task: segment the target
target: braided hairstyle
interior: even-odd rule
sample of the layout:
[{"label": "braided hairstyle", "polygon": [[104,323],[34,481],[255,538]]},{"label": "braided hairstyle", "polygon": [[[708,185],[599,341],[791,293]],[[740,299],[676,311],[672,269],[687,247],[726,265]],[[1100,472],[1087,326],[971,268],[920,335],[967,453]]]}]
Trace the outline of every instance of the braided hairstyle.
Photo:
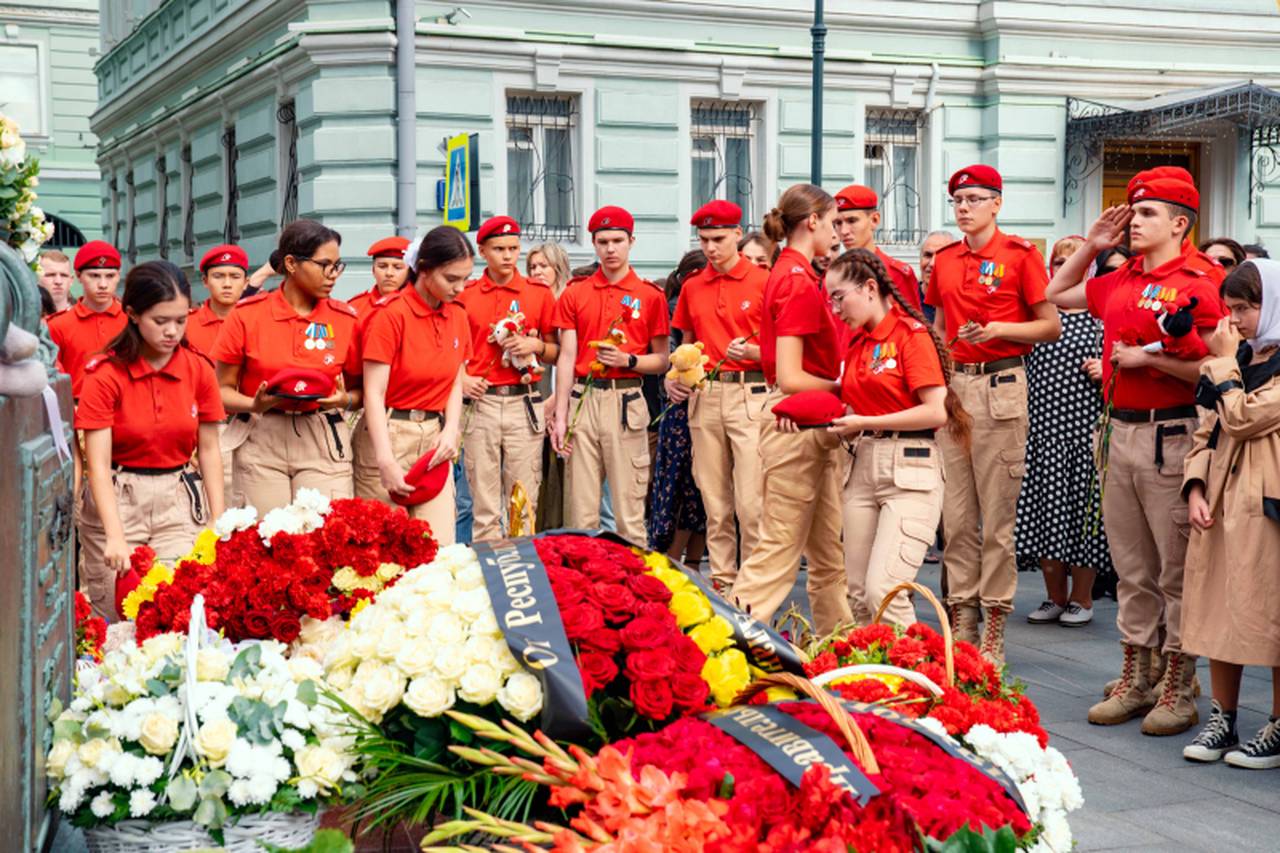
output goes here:
[{"label": "braided hairstyle", "polygon": [[843,253],[834,260],[827,272],[827,276],[854,282],[875,280],[879,296],[891,298],[900,310],[923,325],[930,335],[941,364],[946,385],[945,406],[948,418],[947,428],[951,435],[967,447],[969,442],[972,420],[951,388],[953,364],[950,354],[940,335],[916,307],[907,302],[888,273],[884,265],[874,252],[864,249],[854,249]]}]

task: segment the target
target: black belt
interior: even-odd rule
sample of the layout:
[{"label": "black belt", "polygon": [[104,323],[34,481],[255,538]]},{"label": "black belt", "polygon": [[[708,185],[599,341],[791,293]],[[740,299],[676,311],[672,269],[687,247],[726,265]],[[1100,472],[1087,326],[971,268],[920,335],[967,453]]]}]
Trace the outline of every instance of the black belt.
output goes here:
[{"label": "black belt", "polygon": [[[293,411],[276,408],[271,408],[260,414],[267,416],[308,416],[321,414],[323,410],[317,409],[302,411]],[[250,420],[250,413],[241,413],[238,417],[243,420]]]},{"label": "black belt", "polygon": [[114,471],[146,476],[161,476],[181,472],[187,467],[186,463],[170,467],[147,467],[123,465],[113,463],[112,468]]},{"label": "black belt", "polygon": [[528,384],[510,384],[508,385],[493,385],[488,387],[485,391],[485,396],[498,396],[502,397],[521,396],[526,396],[536,392],[538,389],[536,385]]},{"label": "black belt", "polygon": [[924,429],[922,430],[888,431],[881,431],[867,432],[863,433],[863,438],[882,439],[935,439],[935,430],[931,429]]},{"label": "black belt", "polygon": [[738,382],[746,384],[763,383],[766,381],[765,374],[761,371],[722,371],[714,377],[714,381],[725,382]]},{"label": "black belt", "polygon": [[1015,356],[987,362],[963,363],[957,363],[953,366],[956,370],[967,375],[984,375],[1024,366],[1025,362],[1023,356]]},{"label": "black belt", "polygon": [[[592,385],[597,387],[617,389],[630,388],[638,388],[642,386],[642,379],[636,378],[604,379],[596,378],[592,380]],[[581,386],[585,386],[587,379],[584,377],[576,377],[575,384]]]},{"label": "black belt", "polygon": [[419,423],[430,421],[437,421],[444,424],[444,412],[427,410],[420,410],[390,409],[387,416],[392,420],[398,420]]},{"label": "black belt", "polygon": [[1185,405],[1158,409],[1128,409],[1116,408],[1112,410],[1111,417],[1117,420],[1129,423],[1148,423],[1197,417],[1197,408],[1193,405]]}]

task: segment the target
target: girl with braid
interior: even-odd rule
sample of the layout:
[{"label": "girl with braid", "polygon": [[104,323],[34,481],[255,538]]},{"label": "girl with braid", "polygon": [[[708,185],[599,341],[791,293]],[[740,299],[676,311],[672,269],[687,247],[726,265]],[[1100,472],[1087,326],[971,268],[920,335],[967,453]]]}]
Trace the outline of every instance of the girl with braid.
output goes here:
[{"label": "girl with braid", "polygon": [[[853,332],[839,391],[850,413],[836,420],[830,430],[852,442],[853,467],[843,491],[844,552],[851,610],[856,621],[867,623],[890,588],[902,582],[914,580],[937,528],[943,505],[944,477],[935,431],[947,425],[953,439],[966,443],[971,421],[950,389],[951,361],[941,338],[897,288],[880,259],[871,250],[855,249],[837,257],[826,274],[825,285],[834,312]],[[905,627],[917,620],[908,597],[897,596],[886,612],[887,618]]]}]

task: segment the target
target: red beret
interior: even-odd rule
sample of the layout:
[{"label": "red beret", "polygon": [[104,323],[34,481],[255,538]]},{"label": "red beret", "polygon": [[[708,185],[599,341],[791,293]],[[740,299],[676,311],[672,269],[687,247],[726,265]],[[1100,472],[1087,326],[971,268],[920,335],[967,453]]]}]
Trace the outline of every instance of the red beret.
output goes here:
[{"label": "red beret", "polygon": [[1187,170],[1176,166],[1159,166],[1151,169],[1140,171],[1129,180],[1127,187],[1127,192],[1132,193],[1136,186],[1150,180],[1160,178],[1171,178],[1183,181],[1194,186],[1194,178]]},{"label": "red beret", "polygon": [[589,232],[593,234],[602,230],[622,230],[632,235],[634,228],[634,220],[631,214],[623,208],[616,206],[605,206],[596,211],[590,218],[588,225]]},{"label": "red beret", "polygon": [[739,205],[725,200],[713,200],[699,208],[693,215],[690,223],[697,228],[730,228],[739,226],[742,219],[742,211]]},{"label": "red beret", "polygon": [[850,210],[873,210],[878,208],[878,196],[876,192],[868,187],[860,185],[850,185],[839,191],[835,196],[837,209],[841,211]]},{"label": "red beret", "polygon": [[267,391],[274,395],[294,400],[317,400],[332,394],[335,387],[333,378],[317,370],[305,368],[286,368],[277,372],[268,382]]},{"label": "red beret", "polygon": [[227,265],[239,267],[247,272],[249,264],[246,252],[238,246],[230,244],[225,244],[210,249],[203,257],[199,265],[199,269],[202,273],[207,271],[210,267]]},{"label": "red beret", "polygon": [[1192,210],[1197,210],[1199,205],[1199,193],[1192,183],[1173,177],[1155,177],[1135,184],[1128,194],[1128,203],[1132,204],[1141,201],[1159,201],[1177,204]]},{"label": "red beret", "polygon": [[961,169],[954,173],[950,179],[948,186],[948,192],[953,195],[958,189],[970,187],[990,189],[1001,193],[1003,188],[1001,176],[997,170],[989,166],[976,164]]},{"label": "red beret", "polygon": [[391,499],[396,503],[403,506],[413,506],[428,502],[442,491],[447,481],[451,466],[446,462],[428,469],[435,452],[433,449],[422,456],[405,475],[405,482],[415,488],[407,497],[391,493]]},{"label": "red beret", "polygon": [[829,426],[835,418],[841,417],[844,412],[844,404],[835,394],[825,391],[805,391],[788,396],[772,408],[775,417],[781,418],[785,417],[795,422],[800,428],[812,428]]},{"label": "red beret", "polygon": [[95,240],[87,243],[78,249],[75,257],[74,268],[76,272],[89,268],[121,269],[121,257],[117,249],[109,243],[99,240]]},{"label": "red beret", "polygon": [[482,243],[491,237],[500,236],[518,236],[521,232],[520,226],[514,218],[507,216],[495,216],[484,222],[478,230],[476,239],[478,243]]},{"label": "red beret", "polygon": [[131,568],[122,574],[117,575],[115,586],[115,605],[117,614],[123,615],[123,603],[128,595],[141,584],[141,578],[135,569]]},{"label": "red beret", "polygon": [[409,239],[401,236],[392,236],[377,241],[370,246],[367,251],[368,256],[372,258],[389,257],[402,259],[410,243]]}]

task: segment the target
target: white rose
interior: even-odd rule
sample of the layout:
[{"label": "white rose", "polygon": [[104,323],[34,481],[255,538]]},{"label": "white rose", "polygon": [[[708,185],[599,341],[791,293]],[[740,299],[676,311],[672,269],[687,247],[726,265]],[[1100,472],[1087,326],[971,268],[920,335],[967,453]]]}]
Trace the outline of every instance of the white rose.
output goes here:
[{"label": "white rose", "polygon": [[326,678],[327,682],[334,688],[340,692],[345,690],[351,685],[353,678],[354,670],[354,666],[345,666],[341,668],[330,670]]},{"label": "white rose", "polygon": [[487,661],[504,677],[523,670],[523,668],[511,651],[505,640],[495,641],[493,656]]},{"label": "white rose", "polygon": [[143,643],[141,648],[148,664],[154,664],[164,658],[178,654],[182,649],[185,638],[181,634],[173,633],[164,633],[150,638]]},{"label": "white rose", "polygon": [[453,706],[455,701],[454,689],[439,679],[431,676],[422,676],[412,679],[404,696],[404,704],[420,717],[437,717]]},{"label": "white rose", "polygon": [[483,572],[478,561],[472,560],[454,572],[454,583],[460,590],[471,590],[484,587],[484,577]]},{"label": "white rose", "polygon": [[194,742],[196,752],[208,761],[212,767],[218,768],[224,766],[237,734],[237,726],[226,717],[205,723],[200,728]]},{"label": "white rose", "polygon": [[483,634],[498,637],[502,637],[503,635],[492,607],[490,607],[480,614],[470,625],[470,631],[471,635]]},{"label": "white rose", "polygon": [[351,630],[344,630],[338,634],[329,645],[325,655],[325,668],[331,670],[351,666],[357,662],[353,647],[353,639]]},{"label": "white rose", "polygon": [[431,620],[434,615],[433,611],[425,607],[419,607],[407,615],[403,626],[407,637],[423,637],[427,635]]},{"label": "white rose", "polygon": [[[380,637],[380,631],[369,629],[354,633],[352,637],[352,653],[357,660],[362,661],[376,659],[378,641]],[[370,607],[365,612],[374,609]]]},{"label": "white rose", "polygon": [[424,597],[430,607],[437,610],[445,610],[450,607],[454,597],[458,593],[451,574],[447,571],[439,571],[428,581],[423,583],[423,587],[420,591],[420,595]]},{"label": "white rose", "polygon": [[152,713],[142,720],[139,742],[149,754],[160,756],[167,755],[175,744],[178,736],[178,727],[176,721],[169,716],[159,713]]},{"label": "white rose", "polygon": [[496,656],[498,641],[487,635],[476,635],[469,638],[463,646],[463,653],[469,662],[478,663],[491,663],[492,659]]},{"label": "white rose", "polygon": [[344,629],[343,622],[338,616],[323,620],[319,620],[305,615],[301,620],[299,639],[304,645],[329,645]]},{"label": "white rose", "polygon": [[376,654],[379,659],[388,662],[395,660],[404,643],[405,635],[402,623],[397,619],[384,626],[379,636],[376,650]]},{"label": "white rose", "polygon": [[288,664],[290,675],[293,681],[300,682],[307,680],[320,681],[324,674],[323,668],[315,658],[303,655],[290,658]]},{"label": "white rose", "polygon": [[344,769],[342,760],[336,752],[324,745],[304,746],[294,754],[299,778],[315,782],[320,792],[327,792],[339,783]]},{"label": "white rose", "polygon": [[82,765],[89,768],[95,768],[104,755],[108,747],[107,741],[100,738],[94,738],[81,745],[76,752],[78,758]]},{"label": "white rose", "polygon": [[495,699],[501,686],[501,680],[497,672],[487,664],[470,664],[459,680],[459,695],[466,701],[481,705],[489,704]]},{"label": "white rose", "polygon": [[353,687],[361,696],[362,706],[380,715],[394,707],[402,697],[405,686],[405,680],[397,668],[377,662],[369,661],[358,666],[353,681]]},{"label": "white rose", "polygon": [[450,683],[456,683],[461,677],[467,667],[467,662],[459,647],[454,646],[441,648],[436,651],[432,661],[432,668],[439,677]]},{"label": "white rose", "polygon": [[541,684],[536,677],[526,672],[517,672],[509,677],[497,694],[497,700],[504,709],[522,722],[526,722],[541,710],[543,699]]},{"label": "white rose", "polygon": [[463,624],[454,613],[438,613],[431,621],[428,631],[428,637],[432,643],[438,646],[452,646],[461,645],[465,636],[465,630]]},{"label": "white rose", "polygon": [[428,673],[432,669],[433,651],[431,644],[424,638],[414,638],[403,643],[394,660],[395,665],[411,679]]},{"label": "white rose", "polygon": [[60,740],[54,744],[46,759],[46,772],[49,777],[58,780],[64,778],[66,765],[69,758],[77,752],[76,744],[69,740]]},{"label": "white rose", "polygon": [[474,622],[484,611],[492,609],[487,591],[483,586],[473,589],[457,592],[451,606],[452,612],[456,614],[467,624]]},{"label": "white rose", "polygon": [[199,650],[197,654],[196,665],[196,676],[198,680],[203,681],[224,682],[229,675],[230,663],[226,655],[216,649],[206,647]]}]

